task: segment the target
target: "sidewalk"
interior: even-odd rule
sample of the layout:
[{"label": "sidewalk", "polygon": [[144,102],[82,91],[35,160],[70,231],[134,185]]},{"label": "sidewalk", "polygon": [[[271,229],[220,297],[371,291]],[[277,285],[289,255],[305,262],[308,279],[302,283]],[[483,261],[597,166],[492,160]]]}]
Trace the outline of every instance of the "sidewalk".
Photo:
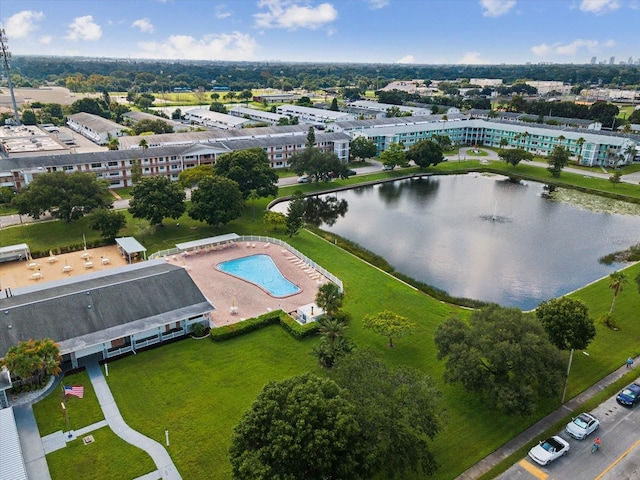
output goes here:
[{"label": "sidewalk", "polygon": [[[472,480],[481,476],[513,453],[541,435],[545,431],[550,428],[571,412],[578,409],[582,403],[590,399],[605,388],[614,383],[630,371],[625,364],[561,406],[556,410],[530,427],[457,477],[456,480]],[[639,362],[640,356],[634,360],[634,366]]]},{"label": "sidewalk", "polygon": [[158,478],[160,475],[163,480],[181,480],[182,478],[177,470],[165,448],[159,443],[134,430],[126,424],[120,413],[116,403],[108,386],[98,363],[94,361],[86,364],[86,368],[105,418],[113,432],[118,436],[127,442],[147,452],[152,458],[157,468],[157,476],[155,471],[149,474],[149,478]]}]

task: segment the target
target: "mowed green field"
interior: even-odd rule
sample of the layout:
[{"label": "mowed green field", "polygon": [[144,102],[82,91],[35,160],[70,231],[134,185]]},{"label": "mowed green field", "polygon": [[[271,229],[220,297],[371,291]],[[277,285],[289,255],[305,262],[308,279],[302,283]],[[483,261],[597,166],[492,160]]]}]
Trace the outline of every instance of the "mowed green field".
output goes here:
[{"label": "mowed green field", "polygon": [[[186,340],[132,356],[110,364],[108,381],[125,420],[134,428],[162,443],[165,429],[169,429],[171,440],[169,451],[183,478],[231,478],[227,453],[233,427],[266,383],[310,371],[323,376],[327,373],[318,368],[311,352],[315,340],[296,341],[277,325],[219,344],[206,340]],[[559,398],[550,400],[533,415],[527,418],[503,416],[486,407],[483,401],[460,387],[442,383],[443,364],[437,361],[433,338],[434,328],[453,314],[467,316],[469,311],[436,301],[311,234],[305,232],[292,240],[292,244],[340,277],[346,285],[345,310],[352,315],[348,333],[359,348],[371,348],[390,364],[412,366],[430,374],[444,392],[447,426],[431,445],[441,466],[434,479],[451,479],[487,455],[545,414],[559,406]],[[614,332],[598,324],[598,336],[589,348],[590,356],[576,355],[569,384],[568,397],[572,397],[623,363],[627,356],[638,353],[640,297],[633,286],[628,285],[618,298],[615,311],[621,330]],[[416,333],[397,341],[395,349],[388,349],[386,340],[362,328],[361,319],[365,314],[389,308],[416,323]],[[589,305],[592,317],[608,311],[612,296],[607,281],[603,280],[578,293]],[[637,265],[627,271],[631,279],[640,269]],[[53,464],[64,454],[47,458]]]}]

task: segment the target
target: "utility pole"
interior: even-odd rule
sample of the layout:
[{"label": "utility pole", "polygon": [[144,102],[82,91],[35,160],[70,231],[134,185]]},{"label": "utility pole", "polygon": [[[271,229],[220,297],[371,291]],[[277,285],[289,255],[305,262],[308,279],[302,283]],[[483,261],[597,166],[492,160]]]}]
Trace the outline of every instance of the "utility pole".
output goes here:
[{"label": "utility pole", "polygon": [[2,58],[7,78],[12,101],[15,119],[15,125],[21,125],[16,101],[12,83],[9,63],[9,59],[11,56],[7,43],[7,38],[4,29],[0,29],[0,54]]}]

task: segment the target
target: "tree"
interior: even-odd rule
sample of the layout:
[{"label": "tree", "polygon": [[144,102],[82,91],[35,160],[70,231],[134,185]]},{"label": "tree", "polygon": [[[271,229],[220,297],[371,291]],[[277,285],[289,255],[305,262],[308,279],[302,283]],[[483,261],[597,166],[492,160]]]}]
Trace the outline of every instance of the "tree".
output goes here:
[{"label": "tree", "polygon": [[533,160],[533,155],[529,152],[521,148],[514,148],[516,149],[499,150],[499,156],[502,160],[511,165],[515,168],[523,159],[528,161]]},{"label": "tree", "polygon": [[324,310],[329,318],[341,308],[344,296],[337,285],[331,282],[323,284],[318,290],[315,299],[315,303]]},{"label": "tree", "polygon": [[589,316],[588,307],[582,301],[566,297],[561,297],[540,303],[536,309],[536,316],[540,321],[550,340],[559,350],[586,349],[595,336],[596,332],[593,319]]},{"label": "tree", "polygon": [[69,107],[69,114],[74,114],[82,112],[94,114],[106,118],[110,118],[110,113],[106,107],[102,102],[97,99],[88,97],[84,97],[72,103]]},{"label": "tree", "polygon": [[197,189],[192,192],[191,199],[191,205],[189,209],[189,216],[196,220],[204,221],[208,224],[214,226],[223,225],[239,217],[242,213],[244,202],[240,189],[237,183],[225,177],[215,176],[205,177],[200,181]]},{"label": "tree", "polygon": [[19,214],[26,214],[37,219],[47,211],[54,217],[64,220],[68,223],[92,212],[93,210],[111,205],[112,199],[108,192],[108,185],[103,181],[97,179],[95,175],[90,173],[74,172],[70,174],[58,171],[36,175],[31,183],[22,189],[18,195],[12,200]]},{"label": "tree", "polygon": [[296,191],[292,196],[287,209],[286,228],[286,232],[289,237],[298,234],[301,229],[304,228],[305,201],[304,196],[300,191]]},{"label": "tree", "polygon": [[622,172],[618,171],[617,170],[614,174],[609,177],[609,181],[614,185],[614,187],[621,182]]},{"label": "tree", "polygon": [[225,105],[219,102],[212,102],[209,108],[209,110],[215,112],[225,114],[227,114],[227,109]]},{"label": "tree", "polygon": [[60,361],[61,360],[59,346],[52,339],[47,339],[23,341],[11,347],[2,360],[2,365],[7,367],[11,374],[16,376],[25,381],[39,385],[43,383],[46,376],[54,375],[57,376],[61,372]]},{"label": "tree", "polygon": [[3,186],[4,187],[0,187],[0,205],[6,205],[8,206],[12,201],[15,196],[15,192],[11,189],[9,187]]},{"label": "tree", "polygon": [[184,188],[192,188],[197,187],[199,183],[202,179],[206,177],[210,177],[214,175],[214,166],[207,164],[203,165],[199,165],[187,169],[182,171],[179,175],[178,180],[179,184]]},{"label": "tree", "polygon": [[491,305],[472,313],[468,324],[456,317],[452,317],[437,327],[435,337],[439,360],[446,359],[444,381],[451,384],[460,383],[466,389],[478,395],[495,408],[514,414],[529,414],[536,408],[538,399],[558,394],[563,383],[564,362],[559,350],[550,343],[540,323],[535,319],[527,317],[518,309]]},{"label": "tree", "polygon": [[132,161],[131,172],[131,181],[132,185],[134,185],[139,182],[142,178],[142,167],[140,159],[137,158]]},{"label": "tree", "polygon": [[609,287],[613,292],[613,297],[609,312],[611,315],[613,312],[618,294],[623,291],[624,285],[628,283],[626,276],[623,272],[615,271],[609,275],[610,282],[609,283]]},{"label": "tree", "polygon": [[399,165],[402,166],[407,166],[408,164],[403,144],[392,142],[387,149],[382,152],[379,157],[380,160],[385,166],[389,167],[394,168]]},{"label": "tree", "polygon": [[136,94],[134,101],[134,105],[135,105],[142,110],[146,110],[153,105],[156,97],[149,93],[142,93],[137,95]]},{"label": "tree", "polygon": [[505,149],[504,148],[509,145],[507,144],[509,143],[507,139],[502,137],[499,143],[501,149]]},{"label": "tree", "polygon": [[444,158],[443,155],[443,151],[440,145],[434,141],[428,140],[422,140],[415,143],[411,146],[406,154],[406,159],[412,161],[421,168],[425,168],[431,165],[436,165],[442,162]]},{"label": "tree", "polygon": [[277,230],[281,227],[286,226],[287,222],[287,217],[282,213],[269,210],[264,215],[264,221],[269,224],[270,224],[273,230]]},{"label": "tree", "polygon": [[233,478],[238,480],[271,479],[289,479],[302,478],[310,480],[341,479],[368,479],[367,460],[368,456],[366,444],[357,421],[355,407],[345,399],[345,392],[334,381],[307,374],[278,382],[272,381],[267,384],[234,429],[229,452]]},{"label": "tree", "polygon": [[576,152],[578,162],[580,162],[580,161],[582,157],[582,148],[585,142],[586,142],[585,138],[581,137],[579,137],[576,142],[576,143],[578,147],[577,154]]},{"label": "tree", "polygon": [[107,144],[108,150],[114,151],[119,149],[119,139],[116,137],[111,137],[110,139],[109,137]]},{"label": "tree", "polygon": [[373,141],[363,136],[359,136],[354,139],[350,142],[350,157],[352,161],[361,159],[372,158],[376,156],[377,152],[377,147]]},{"label": "tree", "polygon": [[330,318],[326,317],[319,320],[319,325],[318,334],[321,338],[319,343],[313,349],[313,353],[317,358],[321,366],[325,368],[332,368],[337,360],[352,351],[355,346],[345,334],[347,329],[346,320],[339,318]]},{"label": "tree", "polygon": [[253,99],[253,94],[251,90],[249,89],[245,89],[238,94],[238,99],[243,100],[248,104],[249,100]]},{"label": "tree", "polygon": [[224,154],[219,157],[214,168],[214,174],[226,177],[234,181],[238,184],[243,197],[246,199],[252,190],[256,190],[258,197],[263,197],[276,196],[278,191],[278,174],[271,168],[267,154],[262,148],[257,147],[245,150],[240,150]]},{"label": "tree", "polygon": [[138,122],[133,125],[132,129],[136,136],[146,132],[153,132],[154,134],[173,133],[173,127],[163,120],[159,118],[158,120],[152,119],[145,119]]},{"label": "tree", "polygon": [[23,110],[22,114],[21,119],[22,124],[27,125],[35,125],[38,123],[37,120],[35,113],[32,109],[25,109],[27,110]]},{"label": "tree", "polygon": [[370,452],[370,470],[368,478],[422,478],[435,472],[437,465],[426,439],[433,440],[444,425],[440,394],[430,377],[419,371],[402,366],[391,368],[367,351],[359,351],[340,357],[332,369],[330,377],[347,392],[347,397],[356,407],[356,416],[362,428],[361,434]]},{"label": "tree", "polygon": [[449,135],[442,135],[434,134],[436,135],[432,135],[431,140],[439,145],[443,151],[452,149],[452,144],[451,139]]},{"label": "tree", "polygon": [[306,147],[307,149],[315,147],[316,143],[315,131],[313,126],[310,126],[308,130],[307,136],[306,139]]},{"label": "tree", "polygon": [[339,111],[339,108],[337,98],[334,97],[329,108],[330,111]]},{"label": "tree", "polygon": [[408,319],[388,310],[386,310],[374,315],[366,315],[363,319],[363,327],[388,338],[389,342],[389,348],[394,348],[393,339],[398,339],[412,333],[415,329],[415,324],[409,321]]},{"label": "tree", "polygon": [[548,162],[549,166],[547,169],[551,174],[552,176],[556,178],[560,177],[561,171],[567,164],[569,160],[569,151],[562,146],[554,146],[552,151],[548,158]]},{"label": "tree", "polygon": [[121,212],[111,210],[104,208],[96,210],[89,215],[91,229],[100,231],[103,238],[109,241],[113,241],[116,237],[119,231],[126,226],[126,220],[125,215]]},{"label": "tree", "polygon": [[154,225],[162,227],[162,222],[164,218],[178,219],[186,210],[185,200],[186,196],[184,190],[176,183],[172,182],[168,177],[162,176],[155,176],[142,179],[139,183],[135,185],[131,191],[132,199],[128,210],[134,218],[141,218],[149,220]]}]

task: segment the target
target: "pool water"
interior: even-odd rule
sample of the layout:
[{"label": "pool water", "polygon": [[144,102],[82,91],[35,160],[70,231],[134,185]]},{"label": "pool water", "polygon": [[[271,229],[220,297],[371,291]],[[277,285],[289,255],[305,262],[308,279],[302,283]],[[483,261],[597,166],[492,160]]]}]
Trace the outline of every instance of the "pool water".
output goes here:
[{"label": "pool water", "polygon": [[299,292],[300,288],[285,278],[279,270],[269,255],[263,254],[258,254],[219,263],[216,267],[219,270],[245,280],[258,286],[265,290],[274,297],[285,297]]}]

